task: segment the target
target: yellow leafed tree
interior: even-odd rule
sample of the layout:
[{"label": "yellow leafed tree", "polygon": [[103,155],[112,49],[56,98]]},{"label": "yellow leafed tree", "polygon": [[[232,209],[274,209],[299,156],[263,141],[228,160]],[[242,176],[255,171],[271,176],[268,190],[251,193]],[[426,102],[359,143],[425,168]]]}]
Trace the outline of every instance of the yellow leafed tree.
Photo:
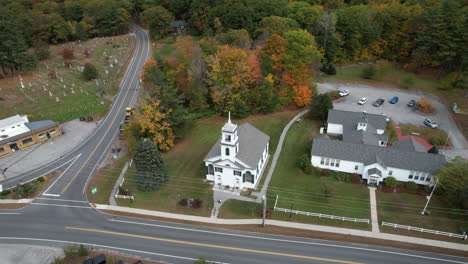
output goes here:
[{"label": "yellow leafed tree", "polygon": [[174,144],[174,135],[170,123],[166,120],[172,111],[172,109],[168,109],[166,112],[162,112],[160,108],[160,101],[151,99],[148,101],[143,103],[141,107],[141,113],[137,114],[137,118],[141,126],[141,132],[149,135],[151,139],[158,147],[162,151],[168,151]]}]

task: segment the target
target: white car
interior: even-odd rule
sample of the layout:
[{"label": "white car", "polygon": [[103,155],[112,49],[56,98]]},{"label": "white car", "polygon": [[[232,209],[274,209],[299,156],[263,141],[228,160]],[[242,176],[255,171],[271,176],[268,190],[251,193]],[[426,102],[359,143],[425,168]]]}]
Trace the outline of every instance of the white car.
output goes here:
[{"label": "white car", "polygon": [[349,95],[350,94],[349,90],[342,90],[339,92],[339,96],[343,97]]},{"label": "white car", "polygon": [[424,120],[424,124],[432,128],[437,128],[438,125],[437,124],[435,121],[429,118],[427,118]]},{"label": "white car", "polygon": [[358,101],[359,106],[360,105],[365,105],[363,104],[367,103],[368,99],[365,97],[364,97],[362,98]]}]

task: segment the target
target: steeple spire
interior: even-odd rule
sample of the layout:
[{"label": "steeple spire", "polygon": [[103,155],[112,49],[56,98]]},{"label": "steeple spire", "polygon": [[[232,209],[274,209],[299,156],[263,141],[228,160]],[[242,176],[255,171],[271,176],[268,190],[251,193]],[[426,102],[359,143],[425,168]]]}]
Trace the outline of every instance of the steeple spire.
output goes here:
[{"label": "steeple spire", "polygon": [[228,113],[228,123],[231,124],[230,110]]}]

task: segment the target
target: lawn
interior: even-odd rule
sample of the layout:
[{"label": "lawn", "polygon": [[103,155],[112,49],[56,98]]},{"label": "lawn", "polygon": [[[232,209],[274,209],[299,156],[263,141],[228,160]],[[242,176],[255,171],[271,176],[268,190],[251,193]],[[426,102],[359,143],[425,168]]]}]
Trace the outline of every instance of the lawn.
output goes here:
[{"label": "lawn", "polygon": [[[312,138],[316,136],[319,128],[319,122],[303,119],[302,122],[294,124],[289,131],[283,146],[283,149],[268,189],[268,208],[273,208],[277,194],[279,198],[277,206],[284,208],[290,208],[291,204],[291,200],[294,200],[293,209],[318,213],[330,214],[340,216],[363,218],[369,218],[369,200],[368,189],[360,185],[340,182],[336,181],[332,176],[322,179],[317,176],[307,175],[298,167],[298,161],[301,155],[310,153]],[[245,218],[260,217],[260,205],[252,203],[235,201],[228,202],[222,208],[220,212],[220,217],[236,218],[243,217]],[[366,229],[371,227],[366,224],[353,223],[299,215],[293,215],[291,220],[302,222],[361,228]],[[334,192],[333,197],[326,199],[320,190],[322,181],[327,182]],[[289,214],[278,212],[272,212],[272,218],[279,220],[289,220]]]},{"label": "lawn", "polygon": [[[104,168],[97,171],[97,172],[92,178],[87,187],[87,197],[89,201],[94,203],[101,204],[108,204],[112,189],[116,182],[125,164],[129,159],[128,154],[116,160],[113,166]],[[92,188],[97,188],[97,192],[94,196],[91,192]]]},{"label": "lawn", "polygon": [[[191,133],[186,138],[179,142],[168,152],[163,154],[170,178],[163,186],[160,190],[152,192],[140,192],[136,189],[135,182],[135,170],[133,167],[128,170],[125,180],[124,187],[129,189],[135,197],[135,202],[125,201],[118,201],[119,205],[171,212],[206,216],[210,215],[213,201],[211,189],[212,185],[205,181],[203,159],[221,135],[221,128],[226,121],[226,117],[212,117],[203,119],[197,121],[191,129]],[[253,115],[247,118],[240,120],[233,120],[233,122],[239,125],[243,123],[248,122],[270,136],[270,153],[274,152],[282,130],[285,125],[298,111],[283,111],[267,115]],[[203,201],[201,208],[197,209],[179,206],[178,203],[182,198],[190,198],[199,199]]]},{"label": "lawn", "polygon": [[[433,196],[427,209],[430,215],[422,215],[421,213],[427,200],[425,196],[429,194],[419,193],[420,194],[398,192],[397,193],[377,191],[377,199],[379,222],[382,221],[405,225],[455,233],[461,234],[462,227],[468,231],[468,217],[461,210],[455,209],[451,209],[449,205],[440,197],[436,195]],[[436,236],[432,238],[442,239],[442,236]],[[393,228],[387,228],[388,232],[392,232]],[[413,232],[412,233],[417,235],[419,232]]]},{"label": "lawn", "polygon": [[[321,74],[321,79],[325,81],[339,81],[362,84],[378,87],[397,88],[406,89],[428,93],[436,96],[441,100],[450,108],[455,101],[461,111],[468,111],[468,99],[467,101],[463,90],[457,89],[448,91],[439,89],[439,81],[434,77],[437,75],[429,72],[428,73],[414,74],[389,63],[383,62],[376,68],[380,68],[373,79],[366,79],[361,76],[364,68],[369,66],[364,64],[356,65],[344,65],[337,68],[337,74],[333,76],[331,75]],[[468,137],[468,127],[464,125],[468,122],[468,115],[457,115],[455,119],[458,125],[466,137]],[[406,88],[403,81],[405,78],[414,81],[411,86]]]},{"label": "lawn", "polygon": [[[118,90],[120,80],[133,51],[134,43],[134,38],[129,36],[122,36],[118,37],[98,38],[82,42],[71,42],[63,44],[50,46],[50,58],[39,62],[35,71],[23,73],[17,77],[0,80],[1,93],[0,108],[0,120],[15,114],[27,114],[31,121],[49,119],[59,122],[70,120],[83,116],[94,116],[96,120],[107,112],[113,96]],[[79,69],[88,61],[97,67],[99,74],[97,81],[85,81]],[[61,52],[64,47],[74,50],[74,58],[71,63],[70,67],[64,65]],[[84,51],[86,47],[90,53],[89,57],[84,56]],[[57,72],[57,78],[49,74],[53,71]],[[24,88],[20,87],[22,81]]]}]

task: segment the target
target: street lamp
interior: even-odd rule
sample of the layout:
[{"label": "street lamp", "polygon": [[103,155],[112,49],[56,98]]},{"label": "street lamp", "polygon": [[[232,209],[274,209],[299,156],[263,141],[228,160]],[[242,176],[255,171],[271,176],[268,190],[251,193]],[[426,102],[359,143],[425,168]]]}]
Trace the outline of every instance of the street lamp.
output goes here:
[{"label": "street lamp", "polygon": [[263,212],[262,227],[266,226],[265,225],[266,211],[266,196],[264,195],[262,196],[263,204]]},{"label": "street lamp", "polygon": [[426,210],[432,196],[437,185],[439,179],[437,177],[436,183],[435,183],[431,192],[429,196],[426,196],[427,200],[427,201],[424,207],[422,212],[420,213],[423,215],[425,215]]},{"label": "street lamp", "polygon": [[294,200],[291,200],[290,203],[291,207],[290,205],[290,220],[292,217],[292,212],[293,208]]}]

